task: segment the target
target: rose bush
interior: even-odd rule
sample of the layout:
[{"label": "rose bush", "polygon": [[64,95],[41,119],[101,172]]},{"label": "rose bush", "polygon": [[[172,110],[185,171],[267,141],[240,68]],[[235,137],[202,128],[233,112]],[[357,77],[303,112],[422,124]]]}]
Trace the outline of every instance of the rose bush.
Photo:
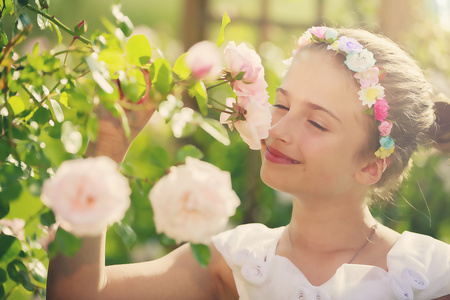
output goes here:
[{"label": "rose bush", "polygon": [[121,220],[129,206],[130,202],[129,198],[131,191],[126,178],[118,172],[118,166],[114,161],[106,157],[91,158],[72,160],[63,162],[57,171],[54,177],[45,181],[43,186],[41,198],[43,202],[53,210],[56,220],[62,228],[78,236],[88,236],[97,235],[104,231],[108,225]]},{"label": "rose bush", "polygon": [[239,205],[240,201],[236,193],[232,190],[230,174],[210,164],[191,157],[187,157],[185,165],[171,168],[169,174],[161,178],[151,190],[149,196],[154,213],[155,226],[158,233],[163,233],[177,242],[188,241],[195,244],[208,244],[212,236],[223,230],[230,216],[234,215],[236,209]]}]

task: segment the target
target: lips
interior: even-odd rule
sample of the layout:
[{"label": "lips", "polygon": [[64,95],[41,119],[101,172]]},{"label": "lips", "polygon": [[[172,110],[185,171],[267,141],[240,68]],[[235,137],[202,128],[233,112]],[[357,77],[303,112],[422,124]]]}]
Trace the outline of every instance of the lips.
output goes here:
[{"label": "lips", "polygon": [[275,149],[271,147],[267,146],[265,153],[265,158],[269,161],[274,163],[283,164],[299,164],[300,162],[290,157]]}]

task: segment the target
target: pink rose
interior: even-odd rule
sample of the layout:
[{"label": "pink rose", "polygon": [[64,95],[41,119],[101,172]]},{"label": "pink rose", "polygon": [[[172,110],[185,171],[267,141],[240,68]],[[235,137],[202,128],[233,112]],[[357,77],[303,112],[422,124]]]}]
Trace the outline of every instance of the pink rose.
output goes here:
[{"label": "pink rose", "polygon": [[379,81],[379,70],[376,66],[366,70],[362,72],[356,73],[354,75],[355,78],[359,80],[360,85],[363,87],[368,87],[372,85],[377,84]]},{"label": "pink rose", "polygon": [[186,241],[196,244],[209,244],[211,237],[224,229],[230,216],[234,215],[236,209],[241,202],[236,194],[232,189],[230,174],[210,164],[191,157],[186,157],[186,164],[171,168],[169,174],[161,178],[150,191],[149,198],[153,209],[155,226],[158,233],[163,233],[179,242]]},{"label": "pink rose", "polygon": [[393,126],[391,121],[387,120],[383,120],[385,121],[381,121],[381,123],[378,127],[381,136],[388,136],[390,134],[392,127]]},{"label": "pink rose", "polygon": [[384,98],[380,98],[379,100],[378,98],[374,105],[374,109],[375,119],[379,121],[382,121],[386,119],[387,117],[389,108],[388,103]]},{"label": "pink rose", "polygon": [[[235,42],[231,41],[225,49],[224,56],[228,67],[227,69],[233,78],[231,84],[233,89],[238,96],[252,96],[259,101],[264,102],[268,101],[268,95],[266,90],[267,84],[264,78],[264,69],[261,63],[261,59],[255,51],[249,48],[243,43],[236,47]],[[244,76],[239,80],[234,79],[240,72],[245,72]]]},{"label": "pink rose", "polygon": [[[272,115],[271,114],[269,105],[264,105],[256,101],[252,98],[246,98],[240,99],[237,105],[235,98],[228,98],[226,103],[228,107],[233,107],[237,110],[237,114],[234,115],[226,113],[222,113],[220,117],[221,123],[228,124],[230,129],[236,128],[245,143],[247,143],[252,150],[257,150],[261,148],[261,140],[267,138],[271,124]],[[232,116],[231,120],[228,119]]]},{"label": "pink rose", "polygon": [[54,225],[53,223],[50,227],[46,226],[38,225],[42,230],[44,232],[44,236],[39,239],[38,242],[45,251],[48,251],[48,248],[49,244],[53,242],[55,237],[58,226],[56,223]]},{"label": "pink rose", "polygon": [[220,75],[221,69],[221,61],[218,50],[214,43],[207,41],[203,41],[193,45],[188,51],[185,58],[186,64],[190,69],[192,71],[192,75],[197,79],[216,79]]},{"label": "pink rose", "polygon": [[325,33],[327,29],[327,27],[322,27],[324,26],[318,27],[312,26],[314,27],[309,28],[308,31],[309,32],[314,35],[320,39],[325,39]]},{"label": "pink rose", "polygon": [[127,179],[119,173],[117,164],[108,157],[95,157],[97,158],[78,159],[63,162],[57,171],[54,177],[44,182],[41,196],[42,202],[53,210],[56,220],[62,228],[78,236],[91,236],[100,234],[110,224],[122,219],[130,203],[129,197],[131,192]]},{"label": "pink rose", "polygon": [[14,218],[12,219],[1,219],[0,222],[0,233],[3,233],[7,235],[11,235],[16,237],[20,240],[24,240],[24,234],[25,220],[18,218]]},{"label": "pink rose", "polygon": [[292,54],[294,55],[302,48],[310,43],[312,37],[310,32],[308,31],[306,31],[298,40],[298,46],[294,53]]}]

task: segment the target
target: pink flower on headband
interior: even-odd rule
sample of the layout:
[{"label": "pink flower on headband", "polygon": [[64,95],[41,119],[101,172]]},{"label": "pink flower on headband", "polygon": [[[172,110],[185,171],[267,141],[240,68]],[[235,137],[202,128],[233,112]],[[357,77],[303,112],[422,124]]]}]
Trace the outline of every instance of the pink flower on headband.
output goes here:
[{"label": "pink flower on headband", "polygon": [[392,127],[393,126],[391,121],[387,120],[385,120],[381,122],[381,123],[378,127],[381,136],[388,136],[390,134]]},{"label": "pink flower on headband", "polygon": [[375,119],[381,122],[387,118],[389,107],[388,102],[383,98],[381,98],[376,101],[374,105],[374,111]]},{"label": "pink flower on headband", "polygon": [[314,26],[310,28],[309,27],[308,32],[314,35],[320,39],[325,39],[325,33],[327,29],[327,27],[314,27]]},{"label": "pink flower on headband", "polygon": [[311,35],[311,33],[307,31],[298,39],[298,46],[297,50],[310,43]]},{"label": "pink flower on headband", "polygon": [[366,70],[362,72],[356,73],[354,75],[355,78],[359,80],[359,82],[362,87],[368,87],[374,84],[380,83],[379,82],[379,75],[380,71],[377,67],[373,67],[371,68]]},{"label": "pink flower on headband", "polygon": [[339,46],[340,50],[348,54],[352,52],[358,53],[362,51],[363,50],[363,46],[358,42],[355,39],[346,37],[347,36],[343,36],[339,38]]}]

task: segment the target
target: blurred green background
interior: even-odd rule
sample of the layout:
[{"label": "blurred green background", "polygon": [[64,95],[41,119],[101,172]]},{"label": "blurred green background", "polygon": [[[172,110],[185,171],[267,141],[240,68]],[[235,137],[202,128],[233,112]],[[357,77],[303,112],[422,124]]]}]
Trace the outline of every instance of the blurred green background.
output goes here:
[{"label": "blurred green background", "polygon": [[[450,97],[450,0],[386,0],[382,1],[352,0],[229,0],[129,0],[125,1],[99,0],[95,1],[79,0],[51,0],[50,13],[71,27],[85,19],[88,24],[87,37],[96,30],[104,30],[102,20],[111,18],[111,5],[121,2],[123,13],[129,16],[135,27],[135,32],[145,33],[153,47],[161,49],[171,63],[192,44],[202,39],[216,40],[219,30],[222,16],[225,10],[232,20],[226,31],[226,39],[251,44],[262,57],[271,96],[279,84],[284,67],[282,61],[288,57],[297,38],[308,26],[324,24],[331,26],[360,27],[385,34],[398,42],[419,61],[433,85],[443,93]],[[242,202],[237,214],[232,218],[230,226],[251,222],[261,222],[272,227],[288,224],[290,217],[291,199],[266,187],[259,178],[260,157],[258,151],[250,151],[235,132],[231,133],[232,146],[225,147],[200,130],[183,139],[174,139],[169,125],[156,115],[134,143],[125,161],[133,167],[137,177],[151,179],[161,175],[161,171],[154,168],[147,154],[159,146],[174,151],[184,144],[194,144],[205,153],[204,159],[231,173],[234,187]],[[450,244],[450,156],[427,148],[415,155],[413,169],[396,196],[394,204],[381,203],[373,205],[374,214],[385,224],[399,231],[409,230],[430,235]],[[107,244],[107,264],[154,259],[166,252],[172,247],[160,245],[151,222],[151,208],[145,191],[132,195],[132,207],[127,217],[133,220],[132,225],[138,236],[138,242],[132,251],[128,250],[114,231],[109,230]],[[37,26],[21,51],[28,52],[38,40],[43,47],[53,48],[56,43],[56,34],[49,31],[38,31]],[[34,201],[17,201],[12,204],[10,218],[15,216],[27,219],[41,207],[40,201],[37,197]],[[20,198],[33,198],[30,193],[24,192]],[[4,22],[5,31],[10,32],[7,18]],[[215,97],[221,97],[219,88]]]}]

